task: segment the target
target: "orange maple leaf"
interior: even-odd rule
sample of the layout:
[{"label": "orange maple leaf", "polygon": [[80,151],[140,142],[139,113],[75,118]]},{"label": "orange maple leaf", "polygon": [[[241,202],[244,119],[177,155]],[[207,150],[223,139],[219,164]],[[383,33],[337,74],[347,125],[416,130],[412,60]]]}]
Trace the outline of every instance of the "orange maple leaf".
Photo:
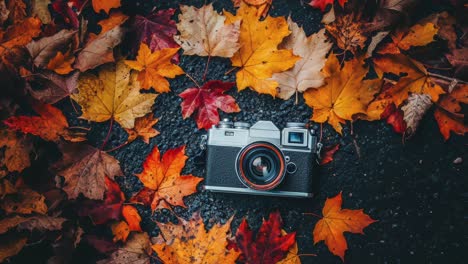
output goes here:
[{"label": "orange maple leaf", "polygon": [[347,243],[343,233],[347,232],[363,234],[363,229],[376,221],[364,213],[362,209],[357,210],[343,209],[341,208],[342,204],[342,191],[339,194],[332,198],[328,198],[326,201],[322,211],[323,218],[318,221],[313,231],[314,242],[315,244],[323,240],[324,240],[328,248],[333,254],[339,256],[344,262],[344,255],[347,248]]},{"label": "orange maple leaf", "polygon": [[142,232],[142,230],[140,226],[141,218],[137,210],[134,206],[128,205],[123,205],[122,210],[122,215],[127,223],[130,231],[137,231]]},{"label": "orange maple leaf", "polygon": [[169,208],[169,205],[186,207],[182,197],[195,193],[197,184],[204,179],[191,175],[181,175],[181,171],[185,164],[188,158],[185,154],[185,145],[177,148],[166,151],[162,158],[160,154],[159,150],[156,146],[147,157],[143,165],[143,172],[136,175],[141,181],[145,187],[132,198],[132,201],[139,202],[147,205],[151,205],[152,210],[162,207]]},{"label": "orange maple leaf", "polygon": [[392,42],[388,43],[379,49],[378,53],[383,54],[397,54],[401,52],[401,50],[407,50],[414,46],[424,46],[433,41],[435,36],[438,31],[437,27],[433,23],[427,22],[423,24],[417,24],[413,26],[407,30],[400,30],[391,35]]},{"label": "orange maple leaf", "polygon": [[111,229],[114,236],[113,241],[114,242],[121,241],[125,243],[130,233],[130,230],[128,225],[125,221],[121,221],[119,222],[114,223],[111,225]]},{"label": "orange maple leaf", "polygon": [[176,53],[178,52],[179,48],[169,48],[158,50],[153,53],[151,51],[147,44],[141,43],[136,60],[137,61],[126,60],[125,63],[132,69],[139,71],[138,79],[143,89],[150,89],[152,86],[156,91],[161,93],[170,91],[169,82],[163,77],[172,78],[185,72],[178,66],[172,63],[171,60]]},{"label": "orange maple leaf", "polygon": [[68,74],[72,71],[73,71],[72,65],[75,61],[75,57],[74,56],[70,54],[70,51],[63,54],[62,52],[58,51],[56,55],[51,59],[50,60],[47,65],[47,69],[52,70],[59,74],[64,75]]},{"label": "orange maple leaf", "polygon": [[155,118],[153,113],[150,113],[142,117],[139,117],[135,119],[135,126],[131,129],[125,129],[128,134],[128,138],[127,141],[128,143],[132,142],[138,138],[139,137],[141,137],[143,141],[147,144],[149,144],[149,140],[154,137],[158,135],[159,135],[159,131],[158,131],[152,127],[160,120],[157,118]]},{"label": "orange maple leaf", "polygon": [[0,56],[6,49],[10,49],[16,46],[23,46],[29,43],[33,38],[38,36],[41,32],[41,26],[42,24],[40,19],[36,18],[28,18],[18,23],[10,26],[9,26],[5,32],[0,30]]},{"label": "orange maple leaf", "polygon": [[121,5],[121,0],[92,0],[92,5],[95,12],[98,13],[102,10],[106,13],[109,14],[109,11],[113,8],[119,8]]},{"label": "orange maple leaf", "polygon": [[468,85],[465,84],[453,90],[452,93],[446,95],[439,100],[438,107],[434,113],[435,118],[439,126],[439,129],[445,140],[448,140],[450,136],[450,131],[460,135],[463,135],[468,132],[468,127],[464,121],[464,114],[461,113],[462,108],[460,104],[468,104]]}]

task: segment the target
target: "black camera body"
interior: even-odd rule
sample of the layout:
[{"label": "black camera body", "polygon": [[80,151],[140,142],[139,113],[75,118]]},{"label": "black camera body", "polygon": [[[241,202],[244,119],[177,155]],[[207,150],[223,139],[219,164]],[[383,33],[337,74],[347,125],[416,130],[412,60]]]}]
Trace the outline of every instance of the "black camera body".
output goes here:
[{"label": "black camera body", "polygon": [[247,194],[305,198],[312,197],[316,186],[316,168],[318,164],[317,139],[314,130],[306,128],[305,123],[287,123],[287,127],[281,131],[270,121],[259,121],[252,126],[244,122],[232,122],[225,119],[208,131],[207,142],[207,151],[205,189],[211,191]]}]

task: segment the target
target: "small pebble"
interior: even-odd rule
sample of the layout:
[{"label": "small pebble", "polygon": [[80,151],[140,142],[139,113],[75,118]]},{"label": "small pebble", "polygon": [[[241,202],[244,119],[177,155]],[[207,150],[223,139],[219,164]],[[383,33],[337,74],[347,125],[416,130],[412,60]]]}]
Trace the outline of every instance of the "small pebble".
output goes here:
[{"label": "small pebble", "polygon": [[452,162],[455,164],[461,164],[463,161],[464,160],[460,157],[458,157]]}]

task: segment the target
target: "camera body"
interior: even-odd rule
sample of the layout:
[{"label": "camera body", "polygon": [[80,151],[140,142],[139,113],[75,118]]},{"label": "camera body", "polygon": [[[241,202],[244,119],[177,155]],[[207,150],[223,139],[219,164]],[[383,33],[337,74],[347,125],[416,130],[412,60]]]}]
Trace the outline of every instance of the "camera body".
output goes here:
[{"label": "camera body", "polygon": [[225,118],[218,126],[214,126],[208,131],[207,142],[207,151],[205,189],[209,191],[290,197],[312,197],[315,185],[317,161],[317,139],[314,130],[306,128],[305,123],[287,123],[287,127],[281,131],[270,121],[259,121],[252,126],[244,122],[232,122]]}]

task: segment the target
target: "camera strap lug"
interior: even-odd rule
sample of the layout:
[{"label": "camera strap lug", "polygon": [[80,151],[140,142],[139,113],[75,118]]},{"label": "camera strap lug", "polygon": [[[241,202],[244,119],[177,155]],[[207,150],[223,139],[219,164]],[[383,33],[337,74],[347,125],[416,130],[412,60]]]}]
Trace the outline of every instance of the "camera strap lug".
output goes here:
[{"label": "camera strap lug", "polygon": [[202,134],[201,139],[199,146],[201,150],[205,150],[206,149],[207,141],[207,135],[203,135]]},{"label": "camera strap lug", "polygon": [[323,146],[324,145],[320,142],[318,142],[317,145],[317,149],[316,153],[318,158],[321,159],[321,150]]}]

